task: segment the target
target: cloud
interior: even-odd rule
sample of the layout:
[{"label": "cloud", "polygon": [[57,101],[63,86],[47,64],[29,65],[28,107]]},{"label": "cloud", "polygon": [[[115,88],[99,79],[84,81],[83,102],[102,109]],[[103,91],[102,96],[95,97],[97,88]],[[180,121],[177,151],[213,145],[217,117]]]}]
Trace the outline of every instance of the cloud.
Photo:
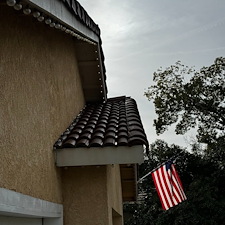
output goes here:
[{"label": "cloud", "polygon": [[186,1],[182,0],[125,0],[121,1],[117,0],[79,0],[88,13],[100,27],[102,35],[103,48],[107,73],[107,82],[110,96],[128,95],[133,97],[137,101],[144,126],[150,142],[152,142],[157,138],[162,138],[171,143],[172,141],[177,144],[186,145],[185,140],[182,136],[177,136],[171,129],[162,136],[157,137],[153,125],[153,119],[157,117],[154,112],[154,107],[152,103],[147,101],[143,95],[144,91],[152,82],[152,75],[160,66],[166,67],[177,61],[178,59],[188,65],[199,67],[211,64],[216,56],[225,55],[225,47],[224,43],[225,29],[225,18],[224,14],[225,8],[224,0],[190,0]]}]

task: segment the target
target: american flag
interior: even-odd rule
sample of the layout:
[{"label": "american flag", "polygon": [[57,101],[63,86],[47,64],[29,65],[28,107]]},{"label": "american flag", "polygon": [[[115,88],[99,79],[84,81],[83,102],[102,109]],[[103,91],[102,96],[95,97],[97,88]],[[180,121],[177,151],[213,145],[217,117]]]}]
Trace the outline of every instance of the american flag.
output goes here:
[{"label": "american flag", "polygon": [[164,210],[167,210],[172,207],[178,204],[187,199],[185,193],[184,193],[182,184],[177,172],[172,162],[166,162],[165,164],[161,166],[153,172],[152,173],[152,177],[158,194]]}]

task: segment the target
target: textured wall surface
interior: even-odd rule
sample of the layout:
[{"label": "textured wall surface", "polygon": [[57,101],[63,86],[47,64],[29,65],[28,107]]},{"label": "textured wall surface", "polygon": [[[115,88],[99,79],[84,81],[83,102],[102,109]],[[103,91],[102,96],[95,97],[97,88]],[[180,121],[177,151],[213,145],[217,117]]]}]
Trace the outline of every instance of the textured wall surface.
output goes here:
[{"label": "textured wall surface", "polygon": [[[122,199],[121,188],[120,173],[119,166],[110,166],[99,166],[73,167],[69,167],[63,170],[63,188],[64,210],[64,220],[65,225],[77,224],[78,225],[122,225]],[[112,218],[116,216],[118,218]],[[116,224],[115,221],[119,221]]]},{"label": "textured wall surface", "polygon": [[121,182],[120,171],[120,166],[118,165],[108,165],[107,168],[107,185],[108,193],[107,191],[108,197],[108,205],[109,205],[108,209],[109,221],[109,225],[122,225],[123,223],[123,210]]},{"label": "textured wall surface", "polygon": [[84,101],[82,88],[76,61],[76,54],[74,44],[71,36],[51,28],[44,23],[40,23],[31,16],[25,16],[11,8],[0,4],[0,150],[1,154],[0,161],[0,187],[5,188],[46,200],[60,203],[62,202],[61,185],[61,171],[55,167],[54,160],[54,156],[52,146],[62,132],[70,123],[84,105]]},{"label": "textured wall surface", "polygon": [[107,183],[106,185],[107,175],[106,166],[97,167],[95,166],[91,166],[89,167],[68,167],[68,169],[63,171],[63,187],[64,209],[64,224],[67,225],[77,224],[78,225],[108,225],[108,212],[107,189]]}]

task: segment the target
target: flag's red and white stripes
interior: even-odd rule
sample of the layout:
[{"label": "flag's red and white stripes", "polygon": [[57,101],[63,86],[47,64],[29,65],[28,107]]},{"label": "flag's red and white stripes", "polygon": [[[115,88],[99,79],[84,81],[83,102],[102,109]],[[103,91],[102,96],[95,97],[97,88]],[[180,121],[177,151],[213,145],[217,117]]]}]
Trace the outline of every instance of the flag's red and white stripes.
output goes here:
[{"label": "flag's red and white stripes", "polygon": [[164,165],[163,165],[152,173],[152,177],[157,191],[162,204],[162,206],[164,210],[168,210],[169,208],[174,206],[187,199],[183,190],[183,186],[174,166],[171,162],[169,162]]}]

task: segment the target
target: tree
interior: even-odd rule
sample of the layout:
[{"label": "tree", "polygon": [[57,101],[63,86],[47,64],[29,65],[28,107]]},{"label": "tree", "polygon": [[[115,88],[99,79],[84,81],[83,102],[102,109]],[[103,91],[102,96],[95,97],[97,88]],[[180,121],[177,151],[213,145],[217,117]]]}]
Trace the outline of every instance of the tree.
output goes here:
[{"label": "tree", "polygon": [[[125,225],[156,225],[159,215],[163,214],[163,211],[151,176],[147,176],[138,186],[139,199],[137,202],[129,204],[125,204],[124,208],[125,214],[129,213],[131,215],[129,219],[125,220]],[[152,143],[150,147],[150,151],[143,164],[140,165],[139,170],[139,177],[143,176],[153,169],[157,167],[160,163],[166,161],[175,155],[179,154],[184,150],[176,145],[169,146],[167,143],[161,140],[158,140]],[[184,172],[186,167],[181,167]],[[178,159],[177,163],[180,164],[180,162]]]},{"label": "tree", "polygon": [[225,57],[215,58],[214,64],[208,67],[201,68],[200,71],[196,71],[192,68],[182,65],[180,61],[169,67],[164,70],[160,69],[152,75],[155,84],[149,87],[145,94],[148,100],[153,100],[158,118],[154,122],[157,134],[162,134],[171,124],[176,124],[175,130],[177,134],[184,134],[191,128],[197,127],[197,137],[199,142],[212,145],[225,137]]},{"label": "tree", "polygon": [[129,212],[132,217],[125,221],[125,225],[133,225],[137,224],[146,225],[162,225],[166,224],[171,225],[210,225],[223,224],[225,219],[224,209],[225,211],[225,169],[223,168],[212,158],[205,154],[197,143],[193,145],[194,153],[189,153],[182,148],[176,145],[169,145],[165,142],[161,140],[157,140],[155,143],[151,144],[151,149],[149,157],[140,167],[140,177],[141,177],[153,169],[160,163],[167,160],[176,154],[180,154],[181,157],[177,158],[176,163],[176,168],[179,174],[183,184],[185,193],[187,196],[187,200],[180,204],[172,208],[167,211],[163,211],[152,180],[151,176],[146,177],[139,185],[139,193],[141,193],[142,198],[136,203],[125,205],[125,212]]},{"label": "tree", "polygon": [[[177,134],[183,134],[192,128],[197,128],[197,136],[198,142],[192,143],[192,153],[186,151],[180,147],[175,145],[169,146],[166,142],[159,140],[152,144],[150,150],[148,157],[140,167],[140,177],[155,168],[158,164],[179,153],[183,156],[176,160],[176,166],[184,186],[188,200],[166,211],[162,211],[161,207],[151,176],[147,177],[139,186],[139,191],[142,197],[137,203],[125,206],[125,211],[128,210],[133,217],[124,224],[131,225],[137,224],[148,225],[163,225],[161,224],[176,225],[184,224],[193,225],[210,225],[223,224],[225,220],[225,214],[223,213],[225,209],[225,105],[225,58],[221,57],[215,59],[214,64],[208,67],[204,67],[197,71],[192,68],[182,65],[180,61],[162,71],[162,67],[155,73],[153,78],[155,85],[150,86],[144,95],[150,100],[153,100],[158,117],[154,122],[157,134],[163,133],[170,125],[175,124],[175,130]],[[202,148],[200,143],[207,143],[206,148]]]}]

